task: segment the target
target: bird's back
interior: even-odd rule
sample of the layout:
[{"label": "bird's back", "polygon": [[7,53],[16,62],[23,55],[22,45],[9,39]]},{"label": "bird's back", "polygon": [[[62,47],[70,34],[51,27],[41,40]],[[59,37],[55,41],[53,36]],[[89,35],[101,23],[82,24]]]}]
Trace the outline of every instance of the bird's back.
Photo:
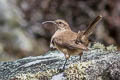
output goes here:
[{"label": "bird's back", "polygon": [[74,32],[70,30],[66,30],[64,31],[55,31],[57,32],[53,35],[52,40],[55,39],[53,40],[57,39],[56,40],[61,42],[62,43],[69,43],[69,45],[71,41],[75,41],[77,38],[77,33]]},{"label": "bird's back", "polygon": [[85,45],[80,43],[78,44],[75,43],[75,42],[77,38],[77,33],[74,32],[70,30],[65,30],[67,31],[60,31],[56,32],[52,38],[52,43],[56,46],[68,49],[69,50],[83,49],[86,49],[86,46]]},{"label": "bird's back", "polygon": [[77,33],[74,32],[70,30],[66,30],[64,31],[58,32],[56,37],[55,35],[55,37],[63,40],[63,42],[68,42],[72,40],[76,40],[77,36]]}]

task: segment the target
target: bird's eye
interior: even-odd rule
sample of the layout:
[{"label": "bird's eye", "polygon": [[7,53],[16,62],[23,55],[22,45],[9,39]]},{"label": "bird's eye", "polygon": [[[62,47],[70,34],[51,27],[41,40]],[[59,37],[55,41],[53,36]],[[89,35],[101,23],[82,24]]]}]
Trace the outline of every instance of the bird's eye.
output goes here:
[{"label": "bird's eye", "polygon": [[59,22],[59,24],[62,24],[62,22]]}]

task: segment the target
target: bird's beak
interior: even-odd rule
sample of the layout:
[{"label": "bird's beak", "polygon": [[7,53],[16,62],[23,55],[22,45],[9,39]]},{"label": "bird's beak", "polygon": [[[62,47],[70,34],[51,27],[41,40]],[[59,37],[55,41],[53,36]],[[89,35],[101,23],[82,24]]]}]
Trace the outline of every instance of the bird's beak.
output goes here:
[{"label": "bird's beak", "polygon": [[56,22],[54,21],[44,21],[46,22],[42,22],[42,24],[51,23],[56,24]]}]

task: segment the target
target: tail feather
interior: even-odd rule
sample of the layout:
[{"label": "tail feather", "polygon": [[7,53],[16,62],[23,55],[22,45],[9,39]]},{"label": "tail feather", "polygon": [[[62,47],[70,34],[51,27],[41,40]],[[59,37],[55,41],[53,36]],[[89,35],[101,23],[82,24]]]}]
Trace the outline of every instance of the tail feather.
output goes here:
[{"label": "tail feather", "polygon": [[89,41],[88,42],[88,37],[92,34],[98,22],[102,19],[102,15],[100,15],[96,17],[92,22],[92,23],[89,24],[88,28],[84,31],[79,31],[78,34],[76,41],[76,43],[82,42],[83,43],[87,45]]},{"label": "tail feather", "polygon": [[100,15],[96,17],[92,22],[92,23],[89,24],[87,30],[82,34],[85,35],[87,36],[85,37],[89,37],[93,32],[95,28],[98,23],[102,18],[102,15]]}]

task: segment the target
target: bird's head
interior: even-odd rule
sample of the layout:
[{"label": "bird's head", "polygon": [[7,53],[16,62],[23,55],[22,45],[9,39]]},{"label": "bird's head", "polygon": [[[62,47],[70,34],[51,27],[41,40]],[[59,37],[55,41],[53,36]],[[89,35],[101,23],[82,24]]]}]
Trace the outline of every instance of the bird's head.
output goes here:
[{"label": "bird's head", "polygon": [[50,23],[52,23],[56,25],[58,29],[63,30],[70,29],[69,25],[66,21],[59,19],[58,19],[54,21],[46,21],[41,24]]}]

